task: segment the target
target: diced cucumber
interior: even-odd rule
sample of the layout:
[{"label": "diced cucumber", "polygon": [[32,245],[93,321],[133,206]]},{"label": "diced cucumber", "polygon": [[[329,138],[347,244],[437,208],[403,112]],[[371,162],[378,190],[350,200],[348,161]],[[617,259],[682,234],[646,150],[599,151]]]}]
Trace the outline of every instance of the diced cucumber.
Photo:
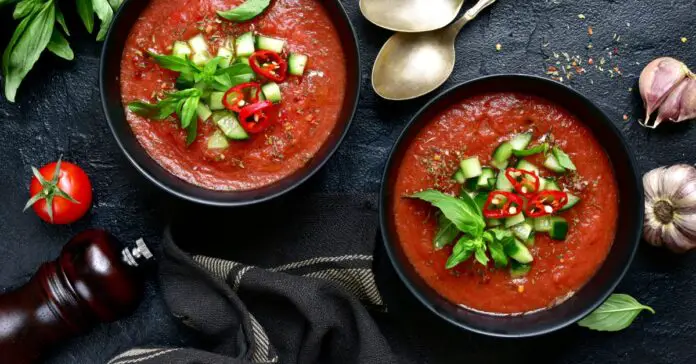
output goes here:
[{"label": "diced cucumber", "polygon": [[524,223],[525,219],[524,214],[521,212],[517,213],[519,214],[509,217],[505,218],[505,226],[506,228],[510,228],[518,224]]},{"label": "diced cucumber", "polygon": [[540,175],[538,167],[530,162],[526,160],[522,159],[517,163],[516,168],[522,170],[534,173],[538,176]]},{"label": "diced cucumber", "polygon": [[191,59],[191,61],[195,64],[199,66],[202,66],[208,63],[212,58],[209,52],[206,51],[198,53],[194,53]]},{"label": "diced cucumber", "polygon": [[259,35],[256,39],[256,45],[258,49],[272,51],[278,53],[282,52],[285,44],[284,40]]},{"label": "diced cucumber", "polygon": [[549,235],[552,239],[557,240],[563,240],[567,237],[568,229],[568,223],[563,217],[555,216],[550,218],[551,227],[549,231]]},{"label": "diced cucumber", "polygon": [[217,53],[217,57],[222,57],[222,59],[219,64],[220,69],[221,68],[225,68],[229,67],[233,60],[234,56],[233,50],[230,49],[225,47],[220,47]]},{"label": "diced cucumber", "polygon": [[509,142],[514,150],[524,150],[528,145],[531,142],[533,135],[531,132],[528,132],[517,135],[509,141]]},{"label": "diced cucumber", "polygon": [[308,61],[308,57],[306,55],[294,53],[290,53],[288,60],[288,70],[291,75],[302,76],[305,70]]},{"label": "diced cucumber", "polygon": [[209,99],[208,105],[210,109],[215,111],[220,110],[224,110],[225,108],[224,103],[223,105],[223,100],[225,93],[223,92],[211,92]]},{"label": "diced cucumber", "polygon": [[524,244],[529,247],[534,246],[535,244],[535,239],[536,233],[533,232],[528,239],[524,241]]},{"label": "diced cucumber", "polygon": [[563,173],[567,172],[565,168],[561,166],[559,162],[553,154],[549,154],[543,164],[546,168],[554,172],[559,173]]},{"label": "diced cucumber", "polygon": [[520,263],[527,264],[533,262],[533,257],[531,253],[527,247],[521,242],[515,239],[513,244],[509,244],[504,248],[507,255],[511,258],[515,260]]},{"label": "diced cucumber", "polygon": [[547,232],[551,230],[551,217],[549,216],[543,216],[534,219],[534,230],[540,232]]},{"label": "diced cucumber", "polygon": [[208,46],[207,42],[202,34],[199,34],[188,40],[188,42],[194,54],[203,53],[207,53],[209,49]]},{"label": "diced cucumber", "polygon": [[508,161],[512,155],[513,150],[513,146],[508,142],[504,142],[497,147],[493,153],[492,158],[491,165],[500,170],[502,170],[506,168],[508,164]]},{"label": "diced cucumber", "polygon": [[493,169],[489,168],[485,167],[487,168],[482,168],[482,172],[480,176],[478,177],[477,182],[477,189],[480,190],[486,190],[490,189],[490,185],[489,180],[490,179],[495,177],[495,173]]},{"label": "diced cucumber", "polygon": [[474,157],[465,159],[460,162],[460,166],[465,178],[468,179],[480,176],[482,173],[482,169],[478,157]]},{"label": "diced cucumber", "polygon": [[543,143],[531,148],[522,150],[513,150],[513,155],[519,157],[525,157],[547,152],[549,147],[549,143]]},{"label": "diced cucumber", "polygon": [[269,82],[261,87],[261,90],[267,100],[271,101],[273,103],[280,103],[282,99],[281,91],[279,85],[274,82]]},{"label": "diced cucumber", "polygon": [[208,120],[211,117],[212,113],[208,106],[207,106],[203,103],[199,102],[196,110],[199,118],[204,121]]},{"label": "diced cucumber", "polygon": [[182,41],[175,41],[173,45],[172,51],[172,55],[182,58],[187,58],[192,54],[192,50],[191,49],[187,43]]},{"label": "diced cucumber", "polygon": [[236,57],[248,57],[252,55],[255,50],[254,41],[254,37],[253,32],[248,32],[243,34],[237,38],[235,43],[236,47]]},{"label": "diced cucumber", "polygon": [[556,181],[548,179],[545,179],[543,188],[541,189],[544,190],[555,191],[559,191],[561,190]]},{"label": "diced cucumber", "polygon": [[510,274],[512,278],[519,278],[523,277],[527,275],[531,269],[531,265],[529,264],[523,264],[516,261],[511,261],[510,266]]},{"label": "diced cucumber", "polygon": [[230,112],[217,112],[213,114],[213,120],[224,134],[228,138],[235,140],[244,140],[249,138],[249,135],[247,133],[239,123],[238,120],[234,114]]},{"label": "diced cucumber", "polygon": [[568,154],[567,154],[562,150],[558,147],[555,146],[553,149],[553,154],[556,159],[562,167],[571,170],[576,170],[576,167],[570,158]]},{"label": "diced cucumber", "polygon": [[580,202],[581,199],[577,196],[570,193],[567,193],[568,198],[568,202],[560,209],[560,211],[564,211],[568,210]]},{"label": "diced cucumber", "polygon": [[500,219],[486,219],[486,223],[487,227],[497,227],[502,225],[503,223],[504,222]]},{"label": "diced cucumber", "polygon": [[505,191],[509,192],[514,190],[514,187],[509,180],[505,175],[506,174],[502,171],[498,174],[495,187],[496,190]]},{"label": "diced cucumber", "polygon": [[229,147],[229,143],[227,139],[221,131],[217,130],[208,138],[207,145],[208,149],[225,149]]},{"label": "diced cucumber", "polygon": [[453,174],[452,179],[456,181],[456,182],[460,184],[464,184],[466,181],[466,177],[465,179],[463,172],[462,173],[461,169],[457,169],[457,171]]},{"label": "diced cucumber", "polygon": [[522,241],[525,241],[529,239],[533,232],[533,227],[529,224],[527,222],[523,222],[513,226],[510,229],[515,236]]},{"label": "diced cucumber", "polygon": [[478,178],[473,178],[466,180],[466,182],[464,184],[464,188],[466,191],[473,192],[477,191],[478,182]]}]

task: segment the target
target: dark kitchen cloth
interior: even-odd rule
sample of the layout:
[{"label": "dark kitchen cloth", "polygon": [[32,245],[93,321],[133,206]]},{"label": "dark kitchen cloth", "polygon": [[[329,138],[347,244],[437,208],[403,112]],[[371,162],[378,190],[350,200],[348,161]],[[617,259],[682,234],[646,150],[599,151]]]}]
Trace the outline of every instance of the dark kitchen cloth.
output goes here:
[{"label": "dark kitchen cloth", "polygon": [[[137,363],[296,363],[300,364],[365,363],[397,363],[390,348],[366,306],[376,311],[383,310],[383,304],[372,270],[374,244],[378,222],[373,195],[348,198],[333,195],[315,195],[294,200],[284,200],[260,208],[229,211],[222,210],[215,221],[175,223],[164,233],[163,250],[159,264],[161,285],[165,299],[173,315],[196,332],[205,344],[206,351],[184,348],[155,348],[133,349],[118,356],[108,363],[116,364]],[[238,256],[255,265],[198,254],[199,251],[219,251],[216,256]],[[264,266],[262,260],[276,263]]]}]

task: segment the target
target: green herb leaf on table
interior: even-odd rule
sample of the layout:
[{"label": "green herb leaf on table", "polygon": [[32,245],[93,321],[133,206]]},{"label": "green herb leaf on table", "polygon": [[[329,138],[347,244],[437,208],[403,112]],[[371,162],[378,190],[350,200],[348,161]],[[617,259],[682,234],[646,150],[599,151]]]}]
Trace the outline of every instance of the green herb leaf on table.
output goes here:
[{"label": "green herb leaf on table", "polygon": [[76,5],[78,14],[82,20],[87,30],[90,34],[93,32],[94,22],[94,12],[92,4],[92,0],[76,0]]},{"label": "green herb leaf on table", "polygon": [[572,170],[576,170],[576,167],[570,158],[569,155],[559,148],[554,146],[553,150],[553,154],[558,161],[561,166],[567,169]]},{"label": "green herb leaf on table", "polygon": [[9,5],[17,2],[19,0],[0,0],[0,7],[7,5]]},{"label": "green herb leaf on table", "polygon": [[601,306],[578,323],[580,326],[599,331],[619,331],[627,327],[633,322],[640,312],[646,310],[654,314],[655,312],[651,307],[643,305],[634,298],[625,294],[612,294]]},{"label": "green herb leaf on table", "polygon": [[68,28],[63,14],[59,7],[56,6],[56,22],[60,25],[67,36],[71,36]]},{"label": "green herb leaf on table", "polygon": [[242,22],[250,20],[261,14],[270,4],[271,0],[248,0],[240,5],[232,9],[225,11],[218,11],[219,16],[228,20],[236,22]]},{"label": "green herb leaf on table", "polygon": [[97,36],[97,40],[100,41],[104,40],[108,31],[110,25],[114,14],[113,10],[111,6],[107,0],[92,0],[92,4],[94,11],[99,19],[101,20],[101,24],[99,32]]},{"label": "green herb leaf on table", "polygon": [[433,245],[436,250],[442,249],[446,246],[453,243],[455,238],[459,235],[459,231],[455,225],[448,219],[442,214],[438,218],[438,230],[433,240]]},{"label": "green herb leaf on table", "polygon": [[64,59],[69,60],[74,60],[74,54],[66,38],[61,34],[59,28],[55,27],[52,34],[51,38],[47,46],[47,49],[56,55]]},{"label": "green herb leaf on table", "polygon": [[18,2],[13,13],[13,17],[15,20],[23,18],[35,12],[44,5],[40,0],[23,0]]}]

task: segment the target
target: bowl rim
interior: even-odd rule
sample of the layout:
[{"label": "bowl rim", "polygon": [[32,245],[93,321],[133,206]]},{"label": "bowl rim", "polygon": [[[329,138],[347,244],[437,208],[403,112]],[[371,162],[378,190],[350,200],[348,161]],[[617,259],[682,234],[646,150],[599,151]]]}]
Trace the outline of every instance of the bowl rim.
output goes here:
[{"label": "bowl rim", "polygon": [[[402,130],[394,144],[390,152],[383,171],[379,200],[379,221],[382,244],[394,269],[402,282],[416,299],[434,314],[453,325],[481,335],[502,338],[522,338],[540,336],[560,330],[574,324],[594,311],[613,293],[628,271],[633,261],[640,243],[641,233],[637,234],[626,263],[612,280],[608,289],[596,298],[592,303],[575,315],[565,318],[561,321],[545,329],[529,332],[512,334],[483,330],[472,326],[464,322],[456,320],[441,310],[437,309],[436,305],[427,299],[405,273],[403,265],[411,262],[401,262],[396,254],[396,250],[390,242],[388,230],[390,216],[387,216],[387,206],[391,201],[387,201],[388,191],[392,188],[388,181],[390,170],[396,154],[402,147],[404,140],[415,126],[424,113],[431,109],[436,103],[461,89],[477,83],[513,78],[525,80],[529,82],[540,82],[563,88],[574,97],[580,99],[594,107],[602,117],[602,123],[621,140],[621,148],[626,152],[633,175],[631,179],[635,181],[640,198],[644,199],[644,192],[634,152],[621,133],[619,129],[611,120],[605,112],[587,97],[565,84],[539,76],[516,73],[506,73],[483,76],[459,83],[439,93],[418,110]],[[641,229],[644,218],[644,209],[639,209],[637,219],[641,222],[635,229]],[[644,204],[644,200],[639,202],[640,207]]]},{"label": "bowl rim", "polygon": [[[359,105],[362,87],[362,57],[356,30],[340,0],[332,0],[349,29],[348,35],[353,41],[347,45],[355,50],[355,61],[357,70],[354,81],[356,85],[354,101],[350,106],[350,111],[338,138],[334,142],[335,144],[328,149],[324,158],[305,174],[292,183],[269,194],[245,200],[235,201],[218,201],[214,199],[196,197],[169,186],[159,180],[144,167],[139,164],[125,145],[114,126],[116,122],[129,122],[125,120],[113,121],[109,111],[105,89],[107,81],[106,67],[108,48],[112,45],[117,23],[122,19],[128,8],[128,3],[142,0],[125,0],[114,16],[110,27],[105,38],[100,55],[99,68],[99,86],[102,109],[112,134],[120,149],[131,164],[137,170],[151,182],[162,190],[181,199],[200,204],[217,207],[240,207],[258,204],[272,200],[292,191],[299,187],[321,170],[335,154],[342,144],[351,128]],[[273,183],[278,183],[291,176],[287,176]],[[185,181],[189,185],[199,188],[204,188]]]}]

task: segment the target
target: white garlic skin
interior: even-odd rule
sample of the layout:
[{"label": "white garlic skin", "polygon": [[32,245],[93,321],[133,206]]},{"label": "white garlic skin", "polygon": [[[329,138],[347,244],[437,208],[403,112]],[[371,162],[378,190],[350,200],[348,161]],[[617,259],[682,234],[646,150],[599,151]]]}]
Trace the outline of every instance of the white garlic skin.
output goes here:
[{"label": "white garlic skin", "polygon": [[639,79],[639,88],[646,110],[646,124],[652,114],[656,111],[669,95],[670,91],[674,89],[681,81],[685,79],[690,72],[685,64],[678,60],[668,57],[662,57],[654,60],[647,65],[643,70]]},{"label": "white garlic skin", "polygon": [[644,239],[653,246],[664,246],[674,252],[683,253],[692,249],[696,248],[696,167],[684,164],[680,164],[669,167],[661,167],[644,174],[643,181],[646,199],[645,204]]}]

